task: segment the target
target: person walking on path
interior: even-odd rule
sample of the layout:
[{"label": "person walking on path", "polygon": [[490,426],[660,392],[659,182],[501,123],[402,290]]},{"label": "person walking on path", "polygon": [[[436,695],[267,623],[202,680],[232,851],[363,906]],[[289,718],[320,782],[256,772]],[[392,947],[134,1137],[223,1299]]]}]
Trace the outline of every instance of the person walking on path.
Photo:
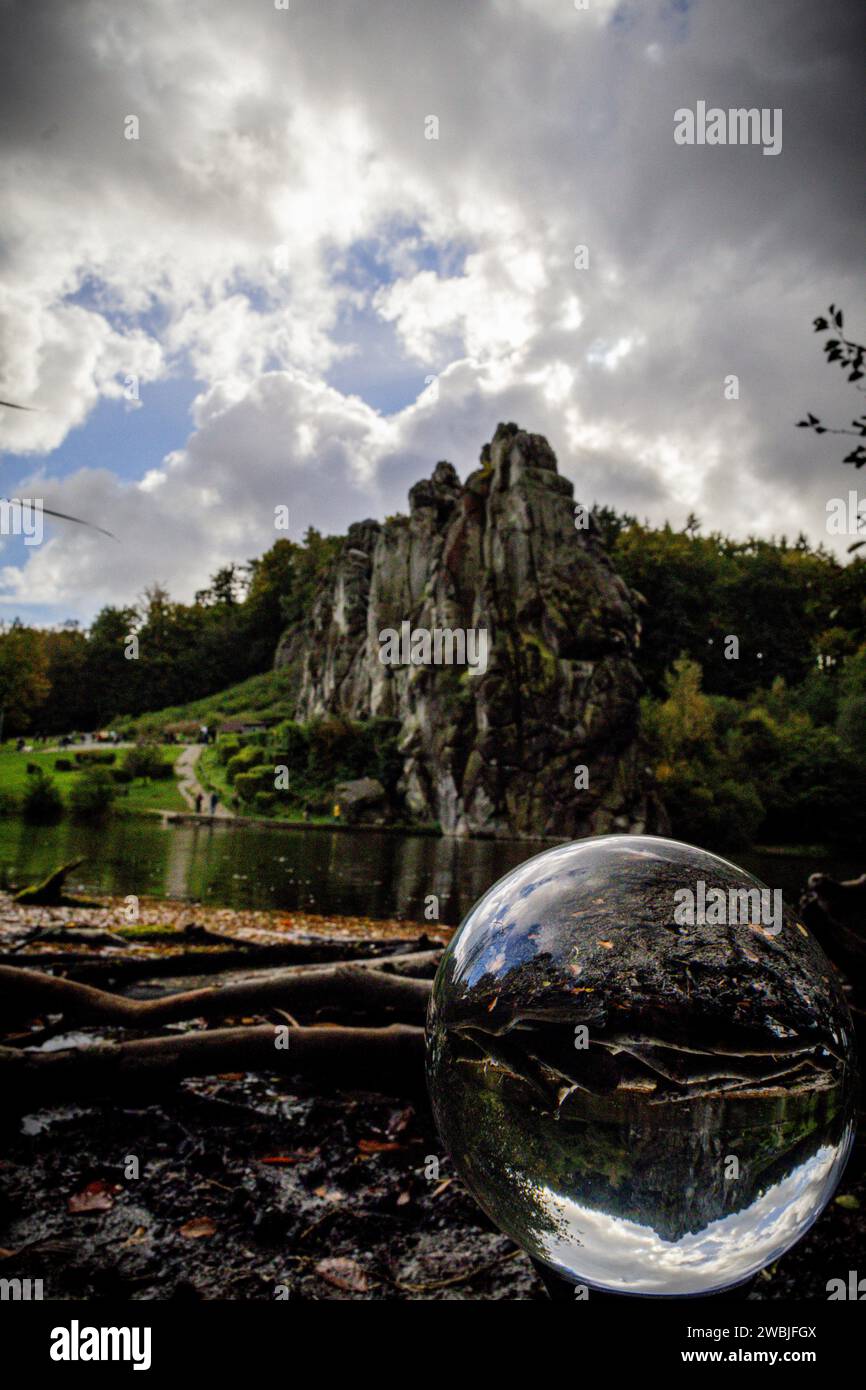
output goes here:
[{"label": "person walking on path", "polygon": [[[199,758],[204,750],[203,744],[190,744],[182,750],[175,765],[175,770],[181,795],[188,808],[198,814],[207,813],[209,790],[200,783],[196,776],[195,768]],[[232,813],[220,803],[218,792],[210,795],[210,815],[215,818],[231,818]]]}]

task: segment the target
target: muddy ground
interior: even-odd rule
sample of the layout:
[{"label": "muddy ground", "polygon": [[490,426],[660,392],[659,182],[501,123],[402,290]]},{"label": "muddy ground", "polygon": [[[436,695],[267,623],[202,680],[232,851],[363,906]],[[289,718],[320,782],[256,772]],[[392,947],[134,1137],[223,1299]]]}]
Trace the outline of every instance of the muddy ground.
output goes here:
[{"label": "muddy ground", "polygon": [[[163,1299],[546,1300],[544,1289],[527,1257],[490,1224],[461,1185],[444,1156],[423,1093],[412,1101],[369,1094],[305,1095],[283,1076],[233,1074],[182,1082],[150,1104],[124,1105],[123,1095],[101,1106],[68,1106],[0,1119],[0,1277],[42,1278],[45,1298],[68,1300]],[[866,1148],[861,1137],[836,1200],[794,1250],[756,1279],[744,1298],[826,1300],[826,1281],[866,1269]],[[50,945],[45,940],[22,946],[33,929],[35,909],[23,916],[6,900],[0,904],[3,946],[13,948],[21,964]],[[49,931],[80,927],[83,915],[62,908],[40,914]],[[298,925],[283,917],[256,925],[264,931],[292,932]],[[118,921],[119,904],[108,904],[87,925]],[[110,945],[92,948],[101,959],[131,948]],[[165,918],[165,906],[152,905],[151,924]],[[44,1044],[55,1047],[71,1040],[61,1034]],[[167,977],[159,980],[159,992],[178,984]],[[171,924],[186,925],[188,907]],[[314,924],[305,918],[305,938]]]}]

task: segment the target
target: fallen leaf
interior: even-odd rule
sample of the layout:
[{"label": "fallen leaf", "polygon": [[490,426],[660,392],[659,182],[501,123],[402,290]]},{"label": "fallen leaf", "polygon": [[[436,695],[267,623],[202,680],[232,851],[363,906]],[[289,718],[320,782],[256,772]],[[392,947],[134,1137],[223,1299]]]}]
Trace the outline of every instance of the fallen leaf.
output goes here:
[{"label": "fallen leaf", "polygon": [[362,1139],[358,1141],[358,1148],[360,1152],[367,1154],[382,1152],[398,1151],[404,1149],[406,1146],[397,1142],[391,1141],[383,1141],[372,1139]]},{"label": "fallen leaf", "polygon": [[338,1203],[345,1200],[345,1194],[336,1189],[328,1188],[324,1185],[314,1189],[314,1194],[324,1200],[334,1203]]},{"label": "fallen leaf", "polygon": [[179,1234],[187,1239],[194,1239],[207,1238],[215,1234],[217,1228],[214,1222],[208,1217],[191,1218],[180,1227]]},{"label": "fallen leaf", "polygon": [[320,1148],[314,1148],[306,1150],[298,1150],[287,1154],[263,1156],[256,1161],[261,1163],[277,1165],[291,1165],[313,1159],[319,1156]]},{"label": "fallen leaf", "polygon": [[136,1245],[142,1242],[147,1237],[147,1232],[145,1227],[139,1226],[132,1235],[129,1236],[121,1245],[121,1249],[131,1245]]},{"label": "fallen leaf", "polygon": [[408,1106],[394,1113],[388,1123],[386,1132],[390,1138],[395,1138],[403,1133],[409,1128],[413,1121],[415,1116],[414,1107]]},{"label": "fallen leaf", "polygon": [[403,1191],[398,1195],[396,1202],[396,1206],[403,1206],[408,1205],[411,1201],[411,1193],[408,1191]]},{"label": "fallen leaf", "polygon": [[453,1178],[449,1177],[439,1183],[432,1193],[432,1198],[435,1199],[444,1192],[453,1181]]},{"label": "fallen leaf", "polygon": [[613,949],[613,944],[611,941],[599,939],[597,943],[598,945],[607,949]]},{"label": "fallen leaf", "polygon": [[76,1214],[110,1210],[114,1204],[114,1198],[113,1193],[120,1190],[119,1186],[114,1184],[108,1184],[102,1180],[95,1180],[87,1185],[82,1191],[69,1197],[67,1204],[68,1212]]},{"label": "fallen leaf", "polygon": [[369,1288],[369,1282],[363,1268],[355,1261],[345,1257],[335,1257],[321,1260],[315,1267],[316,1273],[328,1283],[343,1290],[358,1292],[366,1292]]}]

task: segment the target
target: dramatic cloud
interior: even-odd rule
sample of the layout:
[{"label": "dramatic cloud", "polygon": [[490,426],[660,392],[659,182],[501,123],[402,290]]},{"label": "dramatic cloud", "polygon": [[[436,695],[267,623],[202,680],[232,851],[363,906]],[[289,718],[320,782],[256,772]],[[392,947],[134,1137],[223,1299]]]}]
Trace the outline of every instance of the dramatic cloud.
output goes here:
[{"label": "dramatic cloud", "polygon": [[[688,512],[737,535],[805,532],[825,541],[825,502],[856,484],[836,442],[792,428],[807,407],[847,423],[860,405],[853,389],[826,368],[809,323],[832,300],[845,306],[858,332],[863,191],[859,151],[865,104],[857,67],[864,20],[846,0],[761,6],[750,0],[660,0],[655,4],[521,0],[423,5],[401,0],[291,0],[290,8],[212,0],[206,7],[109,0],[0,0],[3,210],[0,238],[0,397],[39,408],[0,413],[1,490],[108,524],[123,544],[57,524],[39,549],[4,542],[0,596],[7,612],[90,616],[103,602],[129,600],[155,579],[187,598],[219,563],[257,554],[274,540],[274,506],[288,503],[294,535],[404,508],[406,488],[444,456],[466,473],[500,418],[548,434],[579,495],[681,525]],[[768,159],[757,146],[676,145],[674,111],[697,104],[782,109],[782,152]],[[191,415],[170,421],[174,442],[166,454],[165,384],[188,383]],[[725,379],[739,378],[739,399],[725,399]]]}]

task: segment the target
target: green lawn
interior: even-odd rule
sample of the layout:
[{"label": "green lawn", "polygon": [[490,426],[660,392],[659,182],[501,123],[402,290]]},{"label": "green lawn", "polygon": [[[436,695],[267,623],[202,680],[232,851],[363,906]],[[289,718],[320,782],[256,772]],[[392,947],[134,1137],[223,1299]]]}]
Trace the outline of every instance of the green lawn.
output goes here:
[{"label": "green lawn", "polygon": [[[29,753],[18,753],[11,742],[0,746],[0,795],[19,799],[26,789],[28,777],[27,766],[31,764],[42,768],[54,781],[64,800],[68,801],[69,790],[84,769],[74,762],[75,748],[51,751],[35,750]],[[114,806],[118,811],[130,813],[153,810],[179,811],[186,809],[186,804],[180,794],[176,780],[135,779],[132,783],[117,785]],[[182,749],[177,745],[162,745],[160,750],[164,761],[174,764]],[[57,758],[71,760],[74,770],[57,772],[55,765]],[[117,749],[114,766],[122,766],[124,749]]]}]

